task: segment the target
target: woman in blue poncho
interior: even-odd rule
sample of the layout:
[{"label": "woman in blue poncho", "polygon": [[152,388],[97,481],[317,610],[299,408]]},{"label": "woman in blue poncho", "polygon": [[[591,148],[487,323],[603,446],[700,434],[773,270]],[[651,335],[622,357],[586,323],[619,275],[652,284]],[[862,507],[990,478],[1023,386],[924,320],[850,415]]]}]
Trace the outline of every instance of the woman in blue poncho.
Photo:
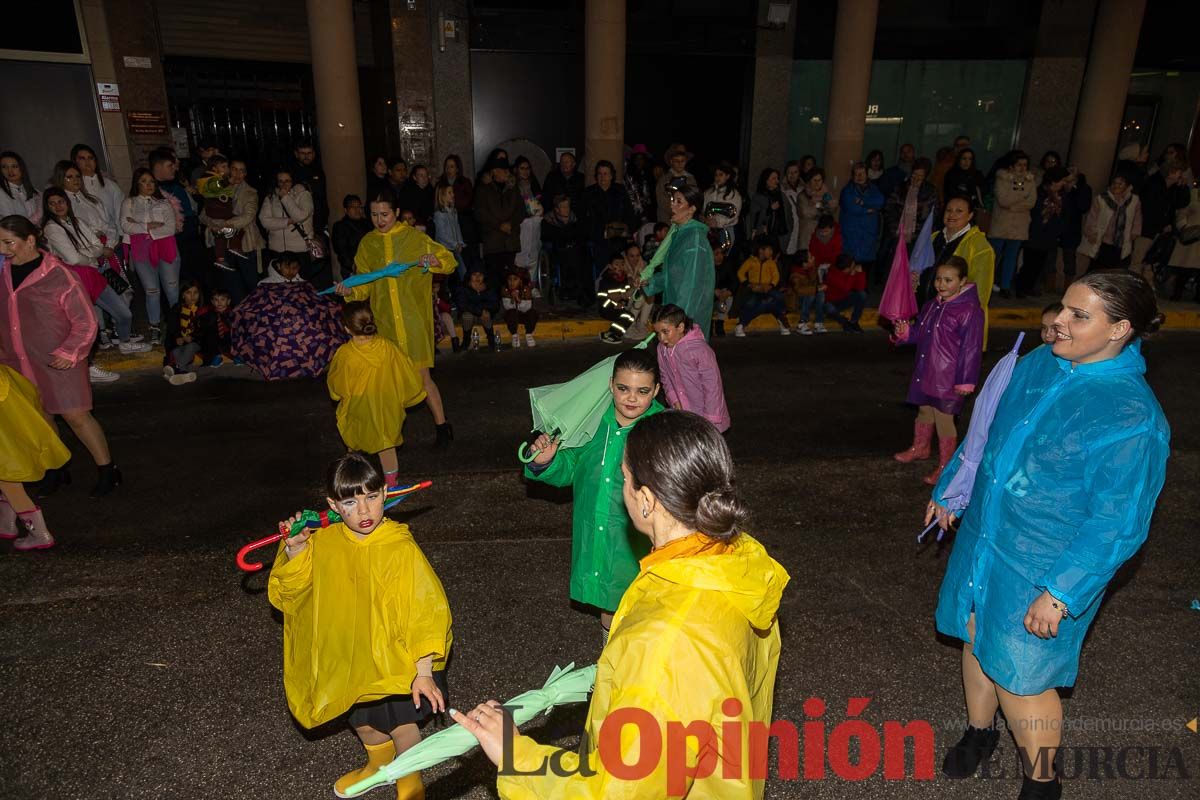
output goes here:
[{"label": "woman in blue poncho", "polygon": [[[990,755],[1000,735],[992,723],[1001,708],[1028,765],[1019,800],[1061,797],[1062,788],[1052,766],[1061,737],[1062,709],[1056,688],[1074,685],[1081,646],[1112,576],[1143,544],[1164,478],[1170,432],[1160,406],[1145,379],[1141,340],[1162,325],[1154,291],[1142,278],[1126,272],[1092,272],[1068,287],[1055,323],[1056,342],[1022,357],[1000,401],[942,585],[936,613],[937,630],[964,641],[962,665],[969,728],[947,755],[942,769],[949,777],[969,777]],[[947,466],[933,494],[927,516],[946,527],[950,521],[942,500],[961,462],[956,456]]]}]

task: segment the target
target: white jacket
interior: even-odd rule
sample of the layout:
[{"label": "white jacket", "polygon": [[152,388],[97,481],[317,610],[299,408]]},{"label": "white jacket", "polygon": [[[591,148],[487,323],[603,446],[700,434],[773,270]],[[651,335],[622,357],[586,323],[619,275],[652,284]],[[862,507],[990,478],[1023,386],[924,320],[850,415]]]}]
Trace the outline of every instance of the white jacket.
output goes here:
[{"label": "white jacket", "polygon": [[115,245],[119,239],[119,232],[113,225],[103,204],[99,199],[91,200],[81,192],[73,192],[65,191],[71,203],[72,209],[81,226],[86,225],[98,236],[105,235],[110,246]]},{"label": "white jacket", "polygon": [[84,176],[82,180],[85,188],[90,194],[100,200],[106,212],[111,229],[115,231],[121,231],[119,215],[122,203],[126,196],[124,192],[110,176],[106,176],[102,186],[98,176]]},{"label": "white jacket", "polygon": [[9,194],[0,189],[0,217],[15,215],[23,216],[35,223],[40,222],[41,212],[41,194],[35,190],[30,196],[22,186],[9,183],[7,187]]},{"label": "white jacket", "polygon": [[[137,197],[124,199],[119,210],[119,216],[122,234],[122,241],[129,243],[133,234],[149,234],[152,240],[160,240],[176,235],[176,220],[174,206],[167,200],[149,196],[140,195]],[[163,223],[160,227],[152,229],[148,227],[150,222],[158,222]]]},{"label": "white jacket", "polygon": [[[55,220],[46,222],[43,228],[44,236],[51,252],[65,263],[71,265],[85,265],[96,266],[104,247],[92,231],[81,220],[79,234],[72,230],[69,235],[66,227]],[[70,240],[73,234],[75,241]]]},{"label": "white jacket", "polygon": [[277,193],[271,192],[262,203],[259,218],[268,235],[268,249],[275,252],[289,252],[302,253],[307,251],[307,245],[303,236],[296,232],[293,224],[298,223],[306,235],[311,238],[313,234],[313,202],[311,194],[302,186],[297,185],[293,187],[287,196],[281,201]]}]

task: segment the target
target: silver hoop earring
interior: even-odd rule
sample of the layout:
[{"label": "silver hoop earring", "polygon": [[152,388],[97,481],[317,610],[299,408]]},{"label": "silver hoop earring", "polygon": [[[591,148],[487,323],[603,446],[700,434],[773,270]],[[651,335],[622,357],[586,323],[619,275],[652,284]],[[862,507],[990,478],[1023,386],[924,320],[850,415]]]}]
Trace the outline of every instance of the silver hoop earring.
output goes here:
[{"label": "silver hoop earring", "polygon": [[647,507],[643,507],[641,511],[641,514],[644,519],[649,517],[649,511]]}]

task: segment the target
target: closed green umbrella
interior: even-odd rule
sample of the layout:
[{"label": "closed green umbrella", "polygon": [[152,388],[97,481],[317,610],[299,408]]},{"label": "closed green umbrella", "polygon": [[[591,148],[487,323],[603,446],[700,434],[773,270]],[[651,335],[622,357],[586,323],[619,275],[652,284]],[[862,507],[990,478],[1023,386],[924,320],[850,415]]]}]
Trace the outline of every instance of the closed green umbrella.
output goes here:
[{"label": "closed green umbrella", "polygon": [[[383,784],[392,783],[405,776],[468,752],[479,744],[474,735],[459,725],[454,725],[428,737],[402,754],[372,775],[348,787],[343,797],[353,798]],[[517,726],[521,726],[539,714],[549,712],[554,706],[584,702],[595,682],[596,664],[576,669],[572,663],[564,667],[556,667],[541,688],[525,692],[509,700],[504,706]]]},{"label": "closed green umbrella", "polygon": [[[614,363],[619,354],[604,359],[567,382],[529,389],[534,433],[544,433],[558,439],[562,448],[576,448],[591,441],[611,400],[610,382]],[[522,463],[530,463],[540,451],[527,452],[529,442],[523,442],[518,449],[518,456]],[[656,336],[652,334],[634,348],[644,350]]]}]

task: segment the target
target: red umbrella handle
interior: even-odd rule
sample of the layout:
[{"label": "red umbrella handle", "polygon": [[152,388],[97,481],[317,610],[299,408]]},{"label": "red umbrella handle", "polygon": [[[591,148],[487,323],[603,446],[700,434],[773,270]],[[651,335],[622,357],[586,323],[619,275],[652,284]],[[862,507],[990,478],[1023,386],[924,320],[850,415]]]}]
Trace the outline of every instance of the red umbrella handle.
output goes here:
[{"label": "red umbrella handle", "polygon": [[239,549],[236,556],[236,562],[239,568],[245,572],[252,573],[259,571],[263,568],[263,564],[254,562],[247,562],[246,557],[250,552],[277,542],[286,536],[286,533],[277,533],[252,542]]}]

